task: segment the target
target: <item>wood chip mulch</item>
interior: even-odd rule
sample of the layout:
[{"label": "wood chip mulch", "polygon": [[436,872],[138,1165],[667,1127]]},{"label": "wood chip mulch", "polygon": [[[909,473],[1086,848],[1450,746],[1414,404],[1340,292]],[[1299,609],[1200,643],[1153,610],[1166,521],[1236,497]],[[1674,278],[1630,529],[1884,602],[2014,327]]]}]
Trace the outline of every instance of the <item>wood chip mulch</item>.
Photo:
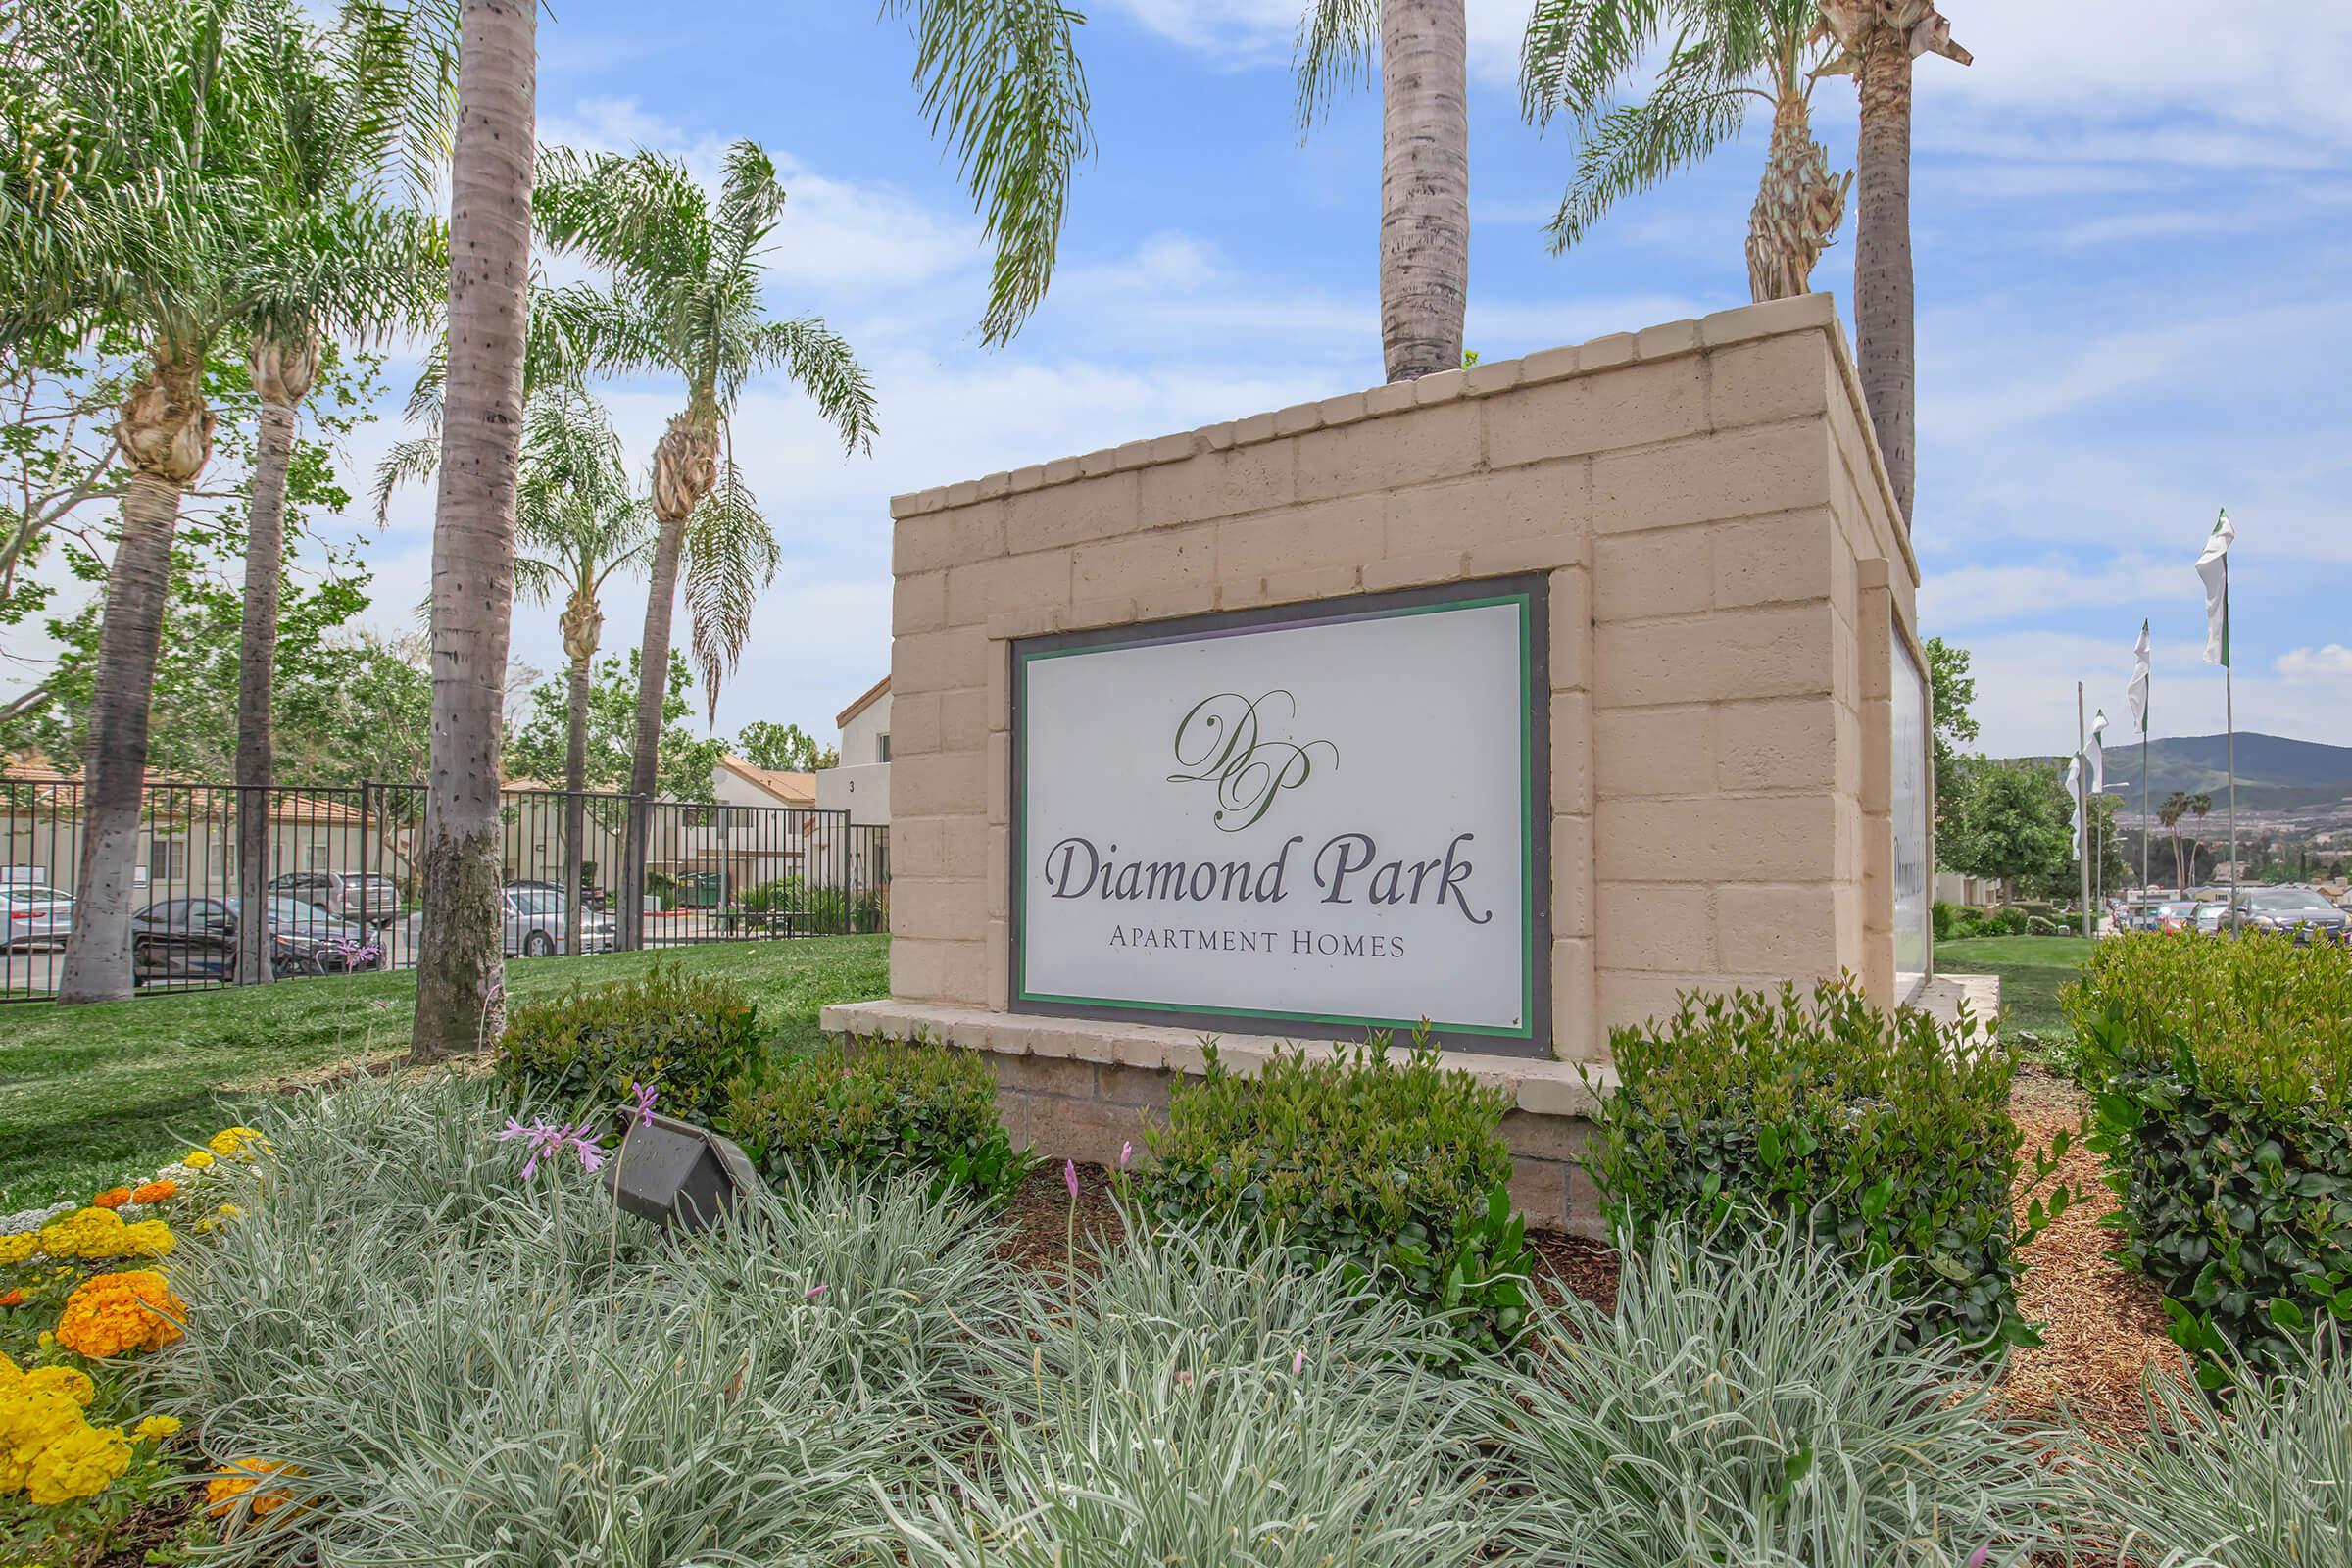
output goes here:
[{"label": "wood chip mulch", "polygon": [[[2144,1375],[2180,1377],[2180,1355],[2168,1336],[2158,1292],[2118,1254],[2118,1233],[2099,1224],[2119,1200],[2103,1182],[2101,1158],[2077,1142],[2064,1157],[2052,1179],[2073,1189],[2076,1203],[2019,1254],[2027,1266],[2019,1284],[2020,1303],[2028,1319],[2042,1325],[2043,1345],[2013,1352],[2003,1382],[2004,1396],[2020,1412],[2046,1416],[2063,1408],[2084,1430],[2113,1440],[2129,1439],[2145,1430]],[[2086,1096],[2069,1081],[2030,1066],[2019,1073],[2011,1098],[2012,1116],[2027,1139],[2026,1158],[2063,1129],[2080,1136],[2087,1107]],[[2020,1187],[2020,1211],[2032,1197]]]}]

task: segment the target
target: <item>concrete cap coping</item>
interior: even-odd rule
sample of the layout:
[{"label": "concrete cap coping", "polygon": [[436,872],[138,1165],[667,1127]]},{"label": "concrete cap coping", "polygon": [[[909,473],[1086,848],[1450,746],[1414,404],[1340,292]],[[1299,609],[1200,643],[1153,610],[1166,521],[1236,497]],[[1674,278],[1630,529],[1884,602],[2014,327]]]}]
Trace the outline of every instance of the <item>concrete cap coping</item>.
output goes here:
[{"label": "concrete cap coping", "polygon": [[[1328,1059],[1345,1043],[1320,1040],[1290,1041],[1271,1036],[1206,1032],[1178,1027],[1004,1012],[952,1004],[890,1000],[827,1005],[820,1012],[820,1026],[829,1033],[894,1040],[925,1039],[1002,1054],[1065,1058],[1196,1075],[1203,1074],[1202,1041],[1213,1038],[1226,1067],[1247,1077],[1279,1053],[1301,1054],[1311,1059]],[[1509,1090],[1518,1109],[1537,1116],[1589,1116],[1617,1081],[1613,1067],[1446,1050],[1444,1067],[1467,1073],[1482,1084]]]}]

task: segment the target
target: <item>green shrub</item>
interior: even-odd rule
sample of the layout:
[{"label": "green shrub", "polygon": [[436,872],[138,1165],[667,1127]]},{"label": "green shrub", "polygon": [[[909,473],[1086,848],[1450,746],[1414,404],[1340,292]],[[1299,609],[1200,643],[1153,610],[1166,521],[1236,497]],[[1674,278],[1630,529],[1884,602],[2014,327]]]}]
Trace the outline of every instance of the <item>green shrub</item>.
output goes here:
[{"label": "green shrub", "polygon": [[1548,1350],[1523,1370],[1499,1369],[1475,1407],[1502,1495],[1526,1499],[1498,1516],[1504,1560],[1534,1568],[1637,1568],[1703,1564],[1784,1568],[2013,1568],[2059,1544],[2074,1489],[2001,1410],[1994,1392],[1947,1340],[1921,1347],[1884,1270],[1850,1272],[1779,1225],[1725,1251],[1709,1251],[1690,1226],[1667,1223],[1624,1262],[1613,1314],[1569,1296],[1557,1311],[1540,1306],[1536,1334]]},{"label": "green shrub", "polygon": [[[1873,1007],[1856,984],[1826,983],[1808,998],[1786,986],[1777,997],[1742,991],[1730,997],[1689,998],[1663,1026],[1620,1027],[1611,1036],[1621,1088],[1602,1100],[1585,1159],[1621,1244],[1639,1246],[1666,1223],[1688,1216],[1736,1225],[1750,1211],[1793,1218],[1870,1268],[1886,1268],[1902,1298],[1921,1304],[1924,1330],[1985,1344],[2034,1342],[2017,1309],[2014,1288],[2020,1235],[2010,1202],[2022,1140],[2006,1109],[2016,1060],[2010,1048],[1966,1023],[1948,1027],[1908,1008],[1889,1015]],[[2028,1235],[2065,1208],[2072,1197],[2062,1188],[2029,1210]],[[2034,1171],[2036,1182],[2051,1170],[2063,1144]]]},{"label": "green shrub", "polygon": [[2060,1000],[2084,1049],[2084,1080],[2097,1096],[2091,1145],[2107,1157],[2110,1184],[2120,1194],[2127,1253],[2164,1291],[2176,1340],[2200,1359],[2200,1377],[2211,1386],[2227,1380],[2226,1348],[2267,1360],[2325,1313],[2352,1318],[2352,950],[2317,944],[2299,949],[2285,936],[2252,933],[2230,939],[2136,933],[2104,941]]},{"label": "green shrub", "polygon": [[817,931],[834,934],[868,934],[886,930],[888,925],[887,896],[874,890],[850,891],[840,887],[826,886],[809,890],[799,906],[807,911]]},{"label": "green shrub", "polygon": [[2170,1379],[2150,1378],[2145,1389],[2148,1439],[2122,1449],[2095,1443],[2082,1446],[2097,1466],[2089,1493],[2105,1542],[2096,1561],[2211,1565],[2228,1568],[2352,1568],[2352,1353],[2344,1332],[2330,1327],[2282,1348],[2276,1378],[2248,1365],[2231,1367],[2235,1389],[2225,1403]]},{"label": "green shrub", "polygon": [[757,1066],[764,1053],[755,1003],[734,983],[658,963],[638,979],[571,990],[558,998],[513,1006],[496,1056],[499,1080],[581,1114],[611,1106],[627,1097],[632,1084],[651,1084],[658,1092],[660,1112],[707,1126],[724,1105],[728,1084]]},{"label": "green shrub", "polygon": [[870,1042],[843,1052],[815,1051],[786,1056],[754,1079],[738,1084],[728,1102],[724,1125],[763,1173],[780,1178],[814,1167],[927,1175],[935,1199],[956,1190],[995,1201],[1020,1186],[1035,1162],[1027,1152],[1014,1151],[997,1116],[994,1076],[979,1054],[927,1042]]},{"label": "green shrub", "polygon": [[1167,1122],[1147,1131],[1152,1164],[1131,1180],[1145,1211],[1164,1223],[1234,1222],[1278,1240],[1304,1263],[1335,1262],[1448,1318],[1461,1340],[1490,1352],[1507,1348],[1523,1331],[1531,1252],[1505,1191],[1512,1163],[1498,1125],[1513,1097],[1443,1067],[1440,1053],[1418,1032],[1411,1051],[1392,1055],[1384,1038],[1317,1059],[1281,1052],[1252,1078],[1230,1072],[1208,1044],[1205,1078],[1173,1087]]},{"label": "green shrub", "polygon": [[744,912],[759,914],[798,908],[802,902],[801,882],[797,876],[786,876],[759,884],[742,894],[738,903]]},{"label": "green shrub", "polygon": [[1961,906],[1944,900],[1935,900],[1932,906],[1932,929],[1936,940],[1951,940],[1956,935],[1954,928],[1961,915]]},{"label": "green shrub", "polygon": [[1980,934],[1990,936],[2024,935],[2029,932],[2034,914],[2023,906],[2012,905],[1988,911],[1983,920]]}]

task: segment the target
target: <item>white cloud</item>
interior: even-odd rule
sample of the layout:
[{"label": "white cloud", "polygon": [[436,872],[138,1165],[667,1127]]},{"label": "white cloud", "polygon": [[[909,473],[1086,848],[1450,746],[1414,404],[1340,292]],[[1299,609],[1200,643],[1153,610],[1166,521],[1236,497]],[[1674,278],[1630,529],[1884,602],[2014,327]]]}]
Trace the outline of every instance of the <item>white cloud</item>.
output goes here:
[{"label": "white cloud", "polygon": [[2331,643],[2324,646],[2298,648],[2278,657],[2275,665],[2277,672],[2287,680],[2301,682],[2352,681],[2352,647]]}]

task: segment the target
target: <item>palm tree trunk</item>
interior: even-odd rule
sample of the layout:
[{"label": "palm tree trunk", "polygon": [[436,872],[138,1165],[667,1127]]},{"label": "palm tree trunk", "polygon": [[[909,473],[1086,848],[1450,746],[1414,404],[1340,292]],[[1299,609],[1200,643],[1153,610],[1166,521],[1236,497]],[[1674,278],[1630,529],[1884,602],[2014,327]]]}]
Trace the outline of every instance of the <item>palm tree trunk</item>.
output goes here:
[{"label": "palm tree trunk", "polygon": [[643,905],[653,801],[658,782],[659,746],[664,720],[673,610],[686,521],[715,482],[717,440],[715,409],[706,412],[699,397],[685,412],[673,417],[657,447],[654,468],[653,501],[658,528],[649,581],[645,623],[640,645],[640,684],[629,791],[629,828],[624,837],[619,946],[633,950],[643,947]]},{"label": "palm tree trunk", "polygon": [[1810,133],[1808,106],[1800,84],[1783,90],[1778,100],[1766,169],[1750,216],[1747,255],[1752,300],[1758,303],[1809,293],[1810,273],[1842,220],[1851,174],[1832,175],[1827,151]]},{"label": "palm tree trunk", "polygon": [[[254,384],[262,400],[252,481],[241,631],[235,781],[238,787],[238,867],[240,907],[248,916],[263,909],[270,870],[270,789],[271,784],[273,662],[282,573],[284,507],[298,404],[308,395],[318,368],[318,347],[315,340],[290,348],[265,341],[255,343],[248,357]],[[272,979],[267,919],[247,916],[238,925],[237,978],[245,985],[266,984]]]},{"label": "palm tree trunk", "polygon": [[1384,141],[1380,271],[1384,356],[1389,380],[1403,380],[1459,368],[1462,362],[1469,230],[1467,191],[1466,29],[1464,0],[1382,0],[1381,24]]},{"label": "palm tree trunk", "polygon": [[535,146],[535,0],[465,0],[461,11],[460,116],[453,170],[447,374],[433,556],[431,760],[422,858],[422,927],[411,1060],[427,1063],[480,1045],[504,1028],[499,796],[504,702],[514,580],[514,529]]},{"label": "palm tree trunk", "polygon": [[564,829],[564,851],[565,954],[580,953],[586,742],[591,671],[588,654],[574,656],[569,672]]},{"label": "palm tree trunk", "polygon": [[1910,175],[1913,54],[1908,33],[1882,23],[1864,32],[1859,65],[1860,107],[1857,159],[1860,187],[1855,274],[1858,372],[1880,448],[1907,526],[1912,514],[1915,489],[1915,292],[1910,224]]},{"label": "palm tree trunk", "polygon": [[57,987],[61,1004],[123,998],[131,993],[129,928],[147,756],[150,706],[170,577],[172,548],[183,490],[209,460],[214,416],[203,401],[201,352],[156,359],[135,387],[118,422],[117,439],[131,466],[119,507],[121,535],[108,576],[87,732],[82,794],[83,835],[75,887],[76,907]]}]

